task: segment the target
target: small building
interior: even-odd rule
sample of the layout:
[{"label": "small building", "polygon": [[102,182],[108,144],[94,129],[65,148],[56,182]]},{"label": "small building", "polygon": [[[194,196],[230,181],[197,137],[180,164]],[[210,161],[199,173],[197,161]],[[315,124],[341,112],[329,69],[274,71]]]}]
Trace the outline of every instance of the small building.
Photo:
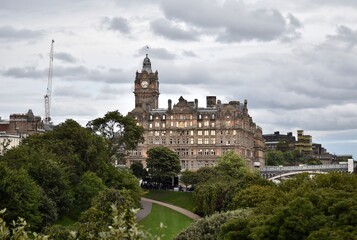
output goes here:
[{"label": "small building", "polygon": [[8,149],[19,145],[21,141],[21,139],[26,137],[32,134],[38,133],[42,133],[45,131],[43,121],[42,123],[41,117],[34,115],[30,108],[27,113],[23,114],[11,114],[9,120],[4,120],[0,118],[0,154],[3,154],[3,151]]}]

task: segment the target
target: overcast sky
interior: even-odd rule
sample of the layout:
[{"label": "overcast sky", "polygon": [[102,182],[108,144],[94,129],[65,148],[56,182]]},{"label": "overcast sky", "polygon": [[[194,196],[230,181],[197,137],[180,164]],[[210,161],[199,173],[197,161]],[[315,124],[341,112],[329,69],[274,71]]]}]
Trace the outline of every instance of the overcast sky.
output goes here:
[{"label": "overcast sky", "polygon": [[329,152],[339,154],[353,154],[357,159],[357,0],[248,0],[244,1],[232,0],[156,0],[60,0],[0,0],[0,78],[1,82],[0,115],[2,119],[8,119],[11,113],[24,113],[31,108],[35,115],[44,116],[44,97],[46,93],[51,39],[55,40],[54,50],[52,99],[51,116],[55,124],[70,118],[82,124],[113,110],[126,114],[134,108],[133,84],[136,70],[141,70],[145,53],[149,54],[153,70],[158,70],[161,91],[159,107],[166,108],[168,99],[176,103],[181,96],[190,101],[198,98],[200,107],[204,107],[206,95],[214,95],[223,102],[248,100],[249,112],[255,123],[263,128],[265,135],[278,130],[282,133],[291,132],[296,136],[296,129],[302,129],[313,138],[313,142],[322,143]]}]

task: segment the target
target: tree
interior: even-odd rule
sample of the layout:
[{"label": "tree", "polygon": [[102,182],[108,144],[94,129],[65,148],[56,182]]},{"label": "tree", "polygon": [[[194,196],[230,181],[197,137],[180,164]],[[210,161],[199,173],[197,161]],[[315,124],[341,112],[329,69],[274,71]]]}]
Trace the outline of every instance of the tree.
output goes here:
[{"label": "tree", "polygon": [[243,209],[238,210],[225,212],[223,213],[216,213],[211,216],[200,219],[192,224],[187,228],[178,234],[178,236],[174,239],[178,240],[195,239],[199,239],[214,240],[219,239],[218,236],[220,232],[221,226],[225,223],[230,219],[237,219],[235,218],[243,219],[247,218],[251,213],[251,211]]},{"label": "tree", "polygon": [[192,172],[188,170],[187,170],[183,172],[182,171],[180,178],[180,182],[182,182],[185,186],[187,190],[188,185],[193,185],[197,183],[198,178],[198,174],[196,172]]},{"label": "tree", "polygon": [[138,144],[144,141],[143,135],[144,131],[144,128],[140,126],[137,126],[135,119],[130,116],[123,116],[118,110],[106,113],[104,117],[95,119],[87,123],[87,127],[91,129],[94,132],[104,137],[107,141],[109,148],[110,154],[110,162],[113,163],[112,159],[113,160],[119,160],[124,165],[124,158],[123,151],[120,149],[126,150],[130,150],[135,149]]},{"label": "tree", "polygon": [[87,210],[90,206],[93,198],[97,196],[99,193],[107,188],[103,182],[101,178],[98,177],[95,173],[88,171],[81,176],[80,181],[76,187],[76,209],[80,211]]},{"label": "tree", "polygon": [[223,175],[237,179],[242,177],[248,173],[248,167],[246,161],[241,157],[234,152],[230,151],[219,157],[219,161],[217,166],[216,169],[221,172],[223,173]]},{"label": "tree", "polygon": [[18,170],[13,170],[9,168],[2,163],[0,163],[0,205],[2,209],[5,208],[7,209],[7,213],[4,219],[8,222],[16,221],[18,217],[26,218],[29,223],[30,223],[32,228],[34,229],[38,228],[42,220],[39,210],[40,203],[41,199],[41,193],[40,189],[33,180],[32,180],[24,169]]},{"label": "tree", "polygon": [[135,204],[131,196],[130,191],[124,190],[107,189],[101,192],[100,192],[98,196],[93,199],[92,206],[87,211],[83,212],[79,220],[79,231],[80,239],[87,235],[92,235],[94,239],[98,238],[99,232],[106,231],[113,221],[112,216],[113,205],[119,214],[123,214],[125,227],[129,229],[135,224],[135,216],[131,209],[135,208]]},{"label": "tree", "polygon": [[142,179],[146,177],[147,175],[148,174],[146,169],[144,169],[143,164],[140,162],[136,161],[132,163],[130,167],[131,171],[132,171],[133,175],[140,179]]},{"label": "tree", "polygon": [[147,166],[149,170],[149,173],[153,179],[155,179],[157,183],[162,183],[167,178],[171,178],[177,176],[181,169],[180,164],[179,156],[173,151],[166,147],[155,147],[148,150]]}]

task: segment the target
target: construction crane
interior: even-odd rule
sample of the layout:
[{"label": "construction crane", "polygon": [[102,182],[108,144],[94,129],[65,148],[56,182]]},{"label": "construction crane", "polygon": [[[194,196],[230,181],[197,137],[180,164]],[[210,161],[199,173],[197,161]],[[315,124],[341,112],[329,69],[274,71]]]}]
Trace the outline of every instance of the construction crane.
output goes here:
[{"label": "construction crane", "polygon": [[51,43],[50,57],[48,75],[48,81],[46,95],[44,96],[45,106],[45,115],[44,124],[48,126],[52,124],[51,121],[50,113],[51,103],[52,82],[53,64],[53,58],[54,40],[52,40]]}]

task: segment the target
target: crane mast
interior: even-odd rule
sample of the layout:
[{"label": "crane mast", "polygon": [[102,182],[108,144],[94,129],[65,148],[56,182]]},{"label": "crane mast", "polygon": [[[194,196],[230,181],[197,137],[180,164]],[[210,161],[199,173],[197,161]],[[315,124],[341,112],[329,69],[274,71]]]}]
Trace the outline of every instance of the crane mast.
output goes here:
[{"label": "crane mast", "polygon": [[52,40],[51,43],[50,57],[48,75],[48,81],[46,95],[44,96],[45,106],[45,117],[44,122],[46,125],[50,125],[51,123],[50,111],[51,105],[51,101],[52,83],[53,63],[53,58],[54,40]]}]

